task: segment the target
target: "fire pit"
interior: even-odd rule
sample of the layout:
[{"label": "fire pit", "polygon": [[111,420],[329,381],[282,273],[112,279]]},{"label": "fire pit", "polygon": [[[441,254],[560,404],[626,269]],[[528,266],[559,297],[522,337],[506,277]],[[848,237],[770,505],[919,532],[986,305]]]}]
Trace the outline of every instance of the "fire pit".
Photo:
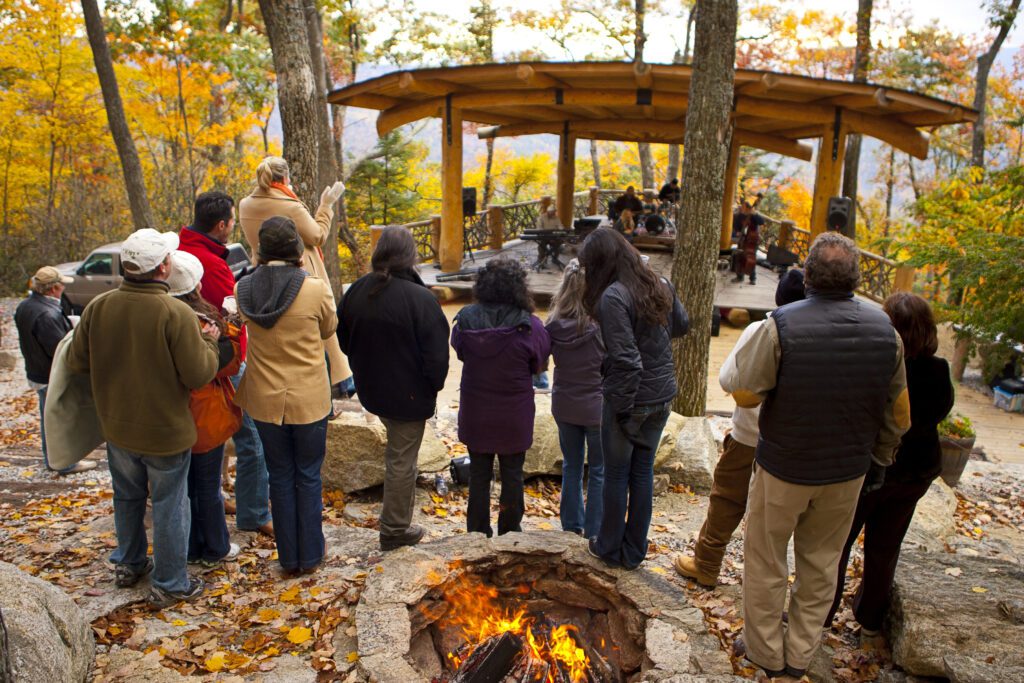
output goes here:
[{"label": "fire pit", "polygon": [[475,533],[390,553],[371,574],[356,610],[358,650],[362,672],[375,681],[451,683],[508,682],[567,683],[613,683],[640,681],[734,681],[729,659],[705,629],[702,613],[687,602],[685,594],[661,577],[644,570],[630,572],[611,569],[588,554],[583,540],[571,534],[533,531],[488,539]]}]

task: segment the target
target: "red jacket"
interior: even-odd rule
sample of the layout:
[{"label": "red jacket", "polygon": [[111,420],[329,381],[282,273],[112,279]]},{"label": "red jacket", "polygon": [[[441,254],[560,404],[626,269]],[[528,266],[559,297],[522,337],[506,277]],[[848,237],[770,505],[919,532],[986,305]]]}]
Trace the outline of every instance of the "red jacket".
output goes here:
[{"label": "red jacket", "polygon": [[[195,256],[203,266],[202,288],[201,293],[202,297],[217,309],[222,311],[224,298],[234,295],[235,278],[226,261],[228,250],[225,245],[190,227],[183,227],[179,234],[179,249]],[[247,336],[243,327],[240,337],[241,355],[245,359]]]}]

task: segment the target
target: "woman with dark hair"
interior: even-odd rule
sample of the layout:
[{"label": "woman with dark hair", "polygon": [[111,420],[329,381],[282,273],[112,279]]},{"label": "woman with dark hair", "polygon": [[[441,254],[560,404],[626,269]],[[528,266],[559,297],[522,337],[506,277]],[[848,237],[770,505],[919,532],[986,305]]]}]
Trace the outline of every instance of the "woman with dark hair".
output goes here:
[{"label": "woman with dark hair", "polygon": [[929,303],[915,294],[899,292],[888,297],[882,305],[903,342],[907,383],[910,401],[911,427],[902,437],[894,463],[885,469],[884,483],[877,489],[862,493],[838,568],[838,583],[833,605],[824,625],[829,628],[841,603],[847,566],[851,549],[858,536],[864,531],[863,577],[859,588],[853,598],[853,614],[861,626],[862,638],[878,637],[889,602],[889,597],[903,539],[907,532],[918,501],[941,471],[941,456],[937,426],[948,415],[954,404],[954,390],[947,361],[935,355],[938,346],[936,325]]},{"label": "woman with dark hair", "polygon": [[280,215],[264,221],[259,230],[257,269],[235,286],[238,308],[248,332],[247,366],[235,400],[254,420],[263,445],[268,469],[273,528],[281,567],[288,574],[312,572],[323,560],[325,549],[322,527],[322,493],[321,466],[326,452],[327,419],[332,410],[329,372],[323,350],[324,341],[334,336],[337,323],[335,305],[329,284],[302,269],[304,245],[292,219]]},{"label": "woman with dark hair", "polygon": [[523,468],[526,450],[532,445],[535,408],[532,378],[545,364],[550,351],[550,340],[542,322],[532,314],[534,307],[527,288],[525,271],[517,262],[493,258],[479,272],[474,288],[475,303],[461,309],[456,316],[450,342],[463,364],[458,432],[470,455],[470,480],[466,530],[492,535],[490,520],[490,490],[495,454],[498,458],[501,475],[500,511],[498,518],[498,535],[519,530],[524,511],[523,488]]},{"label": "woman with dark hair", "polygon": [[384,551],[418,543],[424,534],[424,529],[412,523],[418,455],[426,420],[435,414],[437,393],[443,388],[448,370],[449,357],[447,320],[437,300],[420,278],[415,268],[418,256],[413,235],[402,226],[388,226],[383,231],[371,258],[372,272],[360,278],[349,287],[338,307],[339,324],[337,334],[341,349],[348,355],[359,390],[357,397],[367,411],[379,417],[387,432],[383,502],[380,520],[380,545]]},{"label": "woman with dark hair", "polygon": [[687,314],[666,280],[659,278],[643,261],[639,252],[617,231],[598,228],[586,240],[578,258],[585,271],[584,304],[598,322],[606,349],[603,370],[602,442],[605,467],[602,522],[597,536],[589,541],[590,552],[610,564],[632,569],[640,565],[647,553],[647,536],[652,512],[654,456],[670,411],[670,403],[677,391],[670,339],[686,334],[689,325]]}]

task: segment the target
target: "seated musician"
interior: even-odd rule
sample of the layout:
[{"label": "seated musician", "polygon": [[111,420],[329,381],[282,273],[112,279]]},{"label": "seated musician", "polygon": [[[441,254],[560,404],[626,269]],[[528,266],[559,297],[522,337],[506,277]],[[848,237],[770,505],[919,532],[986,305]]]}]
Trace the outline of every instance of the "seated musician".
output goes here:
[{"label": "seated musician", "polygon": [[678,178],[673,178],[671,181],[662,186],[658,194],[659,201],[664,204],[667,203],[674,204],[678,203],[680,197],[681,191]]},{"label": "seated musician", "polygon": [[636,196],[634,187],[628,186],[624,194],[617,198],[609,210],[609,218],[614,220],[617,217],[621,218],[623,211],[628,210],[635,215],[643,212],[644,207],[640,198]]},{"label": "seated musician", "polygon": [[536,227],[539,230],[561,230],[566,229],[562,225],[557,214],[556,206],[552,203],[548,202],[546,208],[544,205],[544,200],[542,200],[542,208],[537,218]]},{"label": "seated musician", "polygon": [[635,222],[633,212],[629,209],[623,209],[614,223],[614,229],[626,235],[632,235],[635,229]]}]

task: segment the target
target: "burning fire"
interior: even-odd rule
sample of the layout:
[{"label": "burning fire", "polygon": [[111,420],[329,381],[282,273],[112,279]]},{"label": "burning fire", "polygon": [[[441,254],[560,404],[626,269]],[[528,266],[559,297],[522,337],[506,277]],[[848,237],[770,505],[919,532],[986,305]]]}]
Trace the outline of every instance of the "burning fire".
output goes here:
[{"label": "burning fire", "polygon": [[[577,629],[572,625],[557,625],[548,630],[537,625],[527,610],[514,602],[501,600],[496,588],[482,583],[476,576],[462,575],[444,595],[450,606],[446,618],[450,624],[460,627],[470,647],[460,649],[447,655],[454,669],[458,669],[476,647],[493,637],[509,632],[523,638],[525,651],[531,658],[551,665],[545,678],[533,683],[556,683],[555,665],[574,683],[584,683],[587,679],[589,659],[583,649],[579,647],[573,634]],[[520,586],[520,593],[529,593],[530,587]]]}]

